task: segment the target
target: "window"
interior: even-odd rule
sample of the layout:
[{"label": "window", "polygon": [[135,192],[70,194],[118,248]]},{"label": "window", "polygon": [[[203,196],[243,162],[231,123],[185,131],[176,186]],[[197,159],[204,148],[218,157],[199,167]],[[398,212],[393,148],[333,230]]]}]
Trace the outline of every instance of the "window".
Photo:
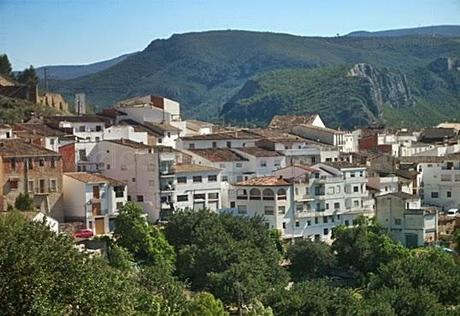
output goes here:
[{"label": "window", "polygon": [[110,170],[111,166],[112,165],[108,164],[106,166],[106,170]]},{"label": "window", "polygon": [[347,226],[348,228],[349,224],[349,220],[345,220],[344,224],[345,222],[345,226]]},{"label": "window", "polygon": [[356,200],[353,202],[354,206],[355,207],[359,207],[359,202],[360,201]]},{"label": "window", "polygon": [[450,174],[441,174],[441,181],[452,181],[452,175]]},{"label": "window", "polygon": [[222,176],[222,181],[224,182],[228,182],[228,176]]},{"label": "window", "polygon": [[315,217],[315,224],[318,224],[319,222],[318,217]]},{"label": "window", "polygon": [[286,194],[286,190],[283,188],[282,188],[278,190],[277,195],[277,199],[280,200],[286,200],[287,196]]},{"label": "window", "polygon": [[337,202],[335,203],[334,204],[334,209],[337,209],[335,210],[340,209],[340,204],[341,203]]},{"label": "window", "polygon": [[169,132],[167,132],[167,137],[170,138],[171,137],[171,133]]},{"label": "window", "polygon": [[82,161],[86,161],[87,159],[86,155],[86,151],[85,149],[81,149],[80,151],[79,149],[79,159]]},{"label": "window", "polygon": [[144,200],[144,199],[143,195],[137,195],[136,199],[138,203],[139,202],[143,202]]},{"label": "window", "polygon": [[189,149],[195,149],[195,144],[194,143],[190,143],[189,145]]},{"label": "window", "polygon": [[252,188],[249,192],[249,196],[251,200],[261,200],[261,192],[260,190],[256,188]]},{"label": "window", "polygon": [[212,144],[212,148],[217,148],[217,142],[213,141]]},{"label": "window", "polygon": [[298,195],[299,193],[299,191],[297,187],[295,189],[295,195]]},{"label": "window", "polygon": [[236,178],[236,181],[239,182],[243,181],[243,177],[240,175],[239,174]]},{"label": "window", "polygon": [[10,162],[11,166],[11,169],[14,170],[16,169],[16,160],[14,159],[13,158]]},{"label": "window", "polygon": [[303,204],[301,203],[296,203],[296,211],[299,212],[303,212]]},{"label": "window", "polygon": [[283,229],[286,229],[286,222],[283,222],[282,225]]},{"label": "window", "polygon": [[131,201],[132,200],[130,195],[127,196],[127,201]]},{"label": "window", "polygon": [[233,200],[231,203],[230,201],[230,206],[231,208],[235,208],[236,204]]},{"label": "window", "polygon": [[201,183],[202,181],[202,176],[193,176],[193,182],[196,183]]},{"label": "window", "polygon": [[438,198],[439,196],[438,192],[431,192],[431,198]]},{"label": "window", "polygon": [[236,163],[235,167],[236,165],[236,168],[242,168],[243,164],[241,163]]},{"label": "window", "polygon": [[33,169],[34,163],[33,159],[29,158],[28,161],[28,169]]},{"label": "window", "polygon": [[451,198],[452,196],[451,191],[447,191],[446,194],[447,194],[447,198]]},{"label": "window", "polygon": [[267,222],[265,222],[264,225],[266,229],[269,229],[270,228],[270,224]]},{"label": "window", "polygon": [[354,186],[353,188],[353,192],[359,192],[359,186]]},{"label": "window", "polygon": [[274,207],[272,206],[265,206],[264,209],[264,214],[267,215],[274,215]]},{"label": "window", "polygon": [[79,132],[85,132],[86,131],[86,127],[83,125],[84,126],[79,126]]},{"label": "window", "polygon": [[96,125],[95,129],[96,131],[97,132],[103,131],[102,130],[102,126],[100,125]]},{"label": "window", "polygon": [[[162,142],[162,138],[159,138],[158,141],[159,144],[163,143]],[[192,149],[191,147],[190,149]]]},{"label": "window", "polygon": [[300,225],[299,221],[296,221],[295,224],[296,227],[300,227]]},{"label": "window", "polygon": [[205,200],[206,197],[205,194],[194,194],[193,196],[195,200]]},{"label": "window", "polygon": [[119,210],[123,207],[123,202],[117,202],[116,205],[116,209]]},{"label": "window", "polygon": [[56,192],[57,190],[57,180],[55,179],[50,179],[49,186],[49,191],[52,192]]},{"label": "window", "polygon": [[212,199],[214,200],[219,198],[219,193],[208,193],[208,199]]},{"label": "window", "polygon": [[355,177],[355,172],[350,172],[350,177],[353,178]]},{"label": "window", "polygon": [[238,205],[237,210],[238,208],[238,214],[247,214],[247,206],[245,205]]},{"label": "window", "polygon": [[132,182],[136,182],[136,178],[132,178]]},{"label": "window", "polygon": [[28,192],[34,192],[34,180],[29,180],[28,183]]},{"label": "window", "polygon": [[274,194],[273,190],[269,189],[264,189],[263,192],[263,200],[274,200]]},{"label": "window", "polygon": [[187,177],[183,177],[185,176],[181,177],[177,177],[177,183],[187,183]]},{"label": "window", "polygon": [[120,198],[124,196],[124,187],[122,186],[116,186],[115,188],[114,186],[115,196],[116,198]]},{"label": "window", "polygon": [[329,233],[329,229],[328,228],[324,228],[323,233],[323,235],[328,235]]},{"label": "window", "polygon": [[325,216],[323,218],[323,223],[328,223],[328,218],[329,217]]},{"label": "window", "polygon": [[208,182],[216,182],[217,180],[217,175],[208,175]]},{"label": "window", "polygon": [[120,168],[122,171],[126,171],[127,169],[127,168],[125,164],[121,164]]},{"label": "window", "polygon": [[329,203],[326,203],[325,205],[325,209],[328,210],[329,208]]},{"label": "window", "polygon": [[311,226],[311,221],[309,220],[307,220],[307,226]]},{"label": "window", "polygon": [[227,145],[228,148],[231,148],[231,141],[227,141],[226,145]]},{"label": "window", "polygon": [[51,168],[55,168],[56,166],[56,162],[55,158],[51,158],[51,160],[50,164]]},{"label": "window", "polygon": [[177,195],[177,202],[184,202],[188,201],[188,195]]},{"label": "window", "polygon": [[260,163],[260,167],[267,167],[267,162],[264,160],[263,159]]},{"label": "window", "polygon": [[285,206],[279,206],[278,209],[278,214],[285,214],[286,209]]},{"label": "window", "polygon": [[45,165],[45,160],[41,158],[40,160],[39,158],[39,165],[40,167],[44,167]]},{"label": "window", "polygon": [[275,160],[274,163],[274,167],[280,167],[281,165],[281,164],[280,160]]},{"label": "window", "polygon": [[401,225],[402,221],[401,219],[398,218],[394,219],[395,226],[396,225]]}]

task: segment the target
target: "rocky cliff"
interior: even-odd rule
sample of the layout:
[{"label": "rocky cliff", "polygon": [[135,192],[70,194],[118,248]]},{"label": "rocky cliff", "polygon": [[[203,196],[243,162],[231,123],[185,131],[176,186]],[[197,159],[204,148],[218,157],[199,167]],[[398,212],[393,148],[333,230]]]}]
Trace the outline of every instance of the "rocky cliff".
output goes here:
[{"label": "rocky cliff", "polygon": [[355,65],[348,71],[348,76],[361,78],[368,82],[367,87],[370,99],[373,101],[375,107],[381,112],[384,105],[388,105],[394,108],[400,108],[412,106],[415,104],[409,88],[406,77],[404,74],[398,72],[390,71],[385,68],[378,69],[369,64],[360,63]]}]

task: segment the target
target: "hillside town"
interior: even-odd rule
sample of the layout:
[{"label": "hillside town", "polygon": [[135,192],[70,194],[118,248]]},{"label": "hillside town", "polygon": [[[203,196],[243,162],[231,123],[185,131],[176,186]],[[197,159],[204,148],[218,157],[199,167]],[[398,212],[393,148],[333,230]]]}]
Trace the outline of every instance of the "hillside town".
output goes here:
[{"label": "hillside town", "polygon": [[217,213],[227,213],[237,216],[261,216],[267,228],[277,230],[283,240],[307,239],[332,243],[334,230],[338,225],[353,226],[359,217],[373,218],[388,231],[394,239],[409,248],[435,244],[445,239],[459,227],[460,187],[459,123],[444,123],[425,129],[392,129],[376,126],[348,131],[328,128],[318,114],[302,115],[275,115],[266,128],[244,128],[217,125],[202,121],[183,119],[179,103],[161,96],[146,95],[118,102],[112,107],[93,114],[43,116],[36,114],[23,123],[0,125],[0,148],[2,179],[1,209],[6,213],[21,193],[32,197],[36,213],[32,218],[45,218],[54,231],[65,231],[82,238],[111,234],[119,210],[129,201],[140,204],[149,222],[166,223],[170,216],[182,210],[210,210]]}]

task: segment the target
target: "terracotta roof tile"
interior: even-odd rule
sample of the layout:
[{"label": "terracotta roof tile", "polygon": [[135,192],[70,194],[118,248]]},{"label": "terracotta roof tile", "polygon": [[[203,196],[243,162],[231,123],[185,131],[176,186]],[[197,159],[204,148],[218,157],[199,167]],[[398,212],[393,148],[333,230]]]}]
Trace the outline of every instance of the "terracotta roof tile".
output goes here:
[{"label": "terracotta roof tile", "polygon": [[227,148],[217,148],[213,149],[189,149],[187,150],[206,159],[213,162],[217,162],[244,161],[248,161],[248,160],[231,150]]},{"label": "terracotta roof tile", "polygon": [[100,174],[83,172],[71,172],[69,173],[64,173],[64,175],[72,178],[81,182],[88,183],[105,183],[109,184],[113,186],[125,185],[123,182]]},{"label": "terracotta roof tile", "polygon": [[260,177],[250,178],[250,179],[234,184],[237,186],[289,186],[290,184],[287,180],[281,177],[275,176],[266,176],[264,177]]}]

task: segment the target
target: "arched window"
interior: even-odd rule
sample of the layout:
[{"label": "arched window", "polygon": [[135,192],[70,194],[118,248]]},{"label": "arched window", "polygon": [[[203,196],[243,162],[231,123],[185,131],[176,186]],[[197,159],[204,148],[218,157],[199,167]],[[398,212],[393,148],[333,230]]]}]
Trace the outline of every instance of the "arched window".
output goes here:
[{"label": "arched window", "polygon": [[238,189],[237,192],[237,199],[240,200],[247,200],[248,197],[247,192],[245,189]]},{"label": "arched window", "polygon": [[277,193],[277,199],[280,200],[286,200],[287,196],[286,195],[286,190],[284,188],[280,188]]},{"label": "arched window", "polygon": [[263,190],[263,200],[274,200],[274,193],[272,189],[268,189],[268,188]]},{"label": "arched window", "polygon": [[254,188],[250,190],[249,195],[250,200],[260,200],[261,198],[261,193],[259,189]]}]

